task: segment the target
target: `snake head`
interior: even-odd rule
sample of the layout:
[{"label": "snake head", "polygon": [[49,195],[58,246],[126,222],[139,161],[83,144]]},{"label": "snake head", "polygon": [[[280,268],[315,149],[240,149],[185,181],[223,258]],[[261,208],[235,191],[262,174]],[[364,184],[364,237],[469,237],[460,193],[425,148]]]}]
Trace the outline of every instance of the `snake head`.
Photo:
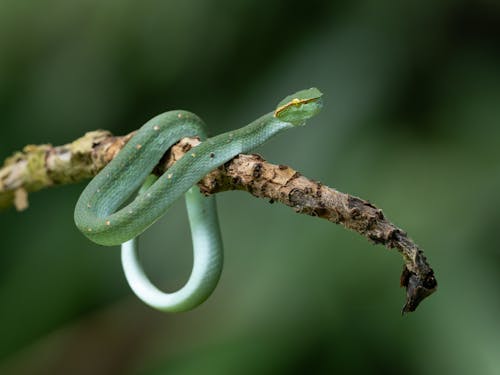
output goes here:
[{"label": "snake head", "polygon": [[412,312],[416,309],[420,302],[434,292],[437,288],[437,283],[432,271],[424,275],[419,276],[405,267],[401,276],[401,286],[406,287],[406,302],[402,310],[403,315],[408,312]]},{"label": "snake head", "polygon": [[311,89],[302,90],[288,96],[281,101],[280,102],[274,112],[274,117],[275,117],[284,122],[291,123],[296,126],[303,125],[306,120],[316,115],[322,109],[322,100],[321,98],[323,94],[316,88],[309,88]]}]

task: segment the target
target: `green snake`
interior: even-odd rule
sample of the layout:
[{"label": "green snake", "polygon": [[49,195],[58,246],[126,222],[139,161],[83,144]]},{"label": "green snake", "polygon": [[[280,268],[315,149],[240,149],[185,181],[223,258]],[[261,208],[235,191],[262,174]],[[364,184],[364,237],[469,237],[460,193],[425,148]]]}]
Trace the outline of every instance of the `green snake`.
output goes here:
[{"label": "green snake", "polygon": [[[202,195],[195,186],[205,175],[241,153],[247,152],[262,144],[281,131],[303,125],[305,121],[318,113],[322,106],[321,93],[316,87],[298,92],[283,99],[274,110],[240,129],[224,133],[208,139],[205,126],[200,118],[190,112],[179,110],[171,111],[158,115],[143,125],[118,154],[98,175],[94,177],[81,194],[75,208],[74,217],[76,225],[82,233],[95,243],[110,246],[122,244],[122,263],[127,281],[136,295],[151,307],[164,311],[185,311],[193,308],[208,298],[213,291],[220,277],[223,262],[222,243],[216,209],[215,197]],[[176,292],[164,293],[153,285],[144,272],[137,254],[137,237],[162,216],[175,201],[184,193],[191,230],[194,258],[191,274],[186,284]],[[202,142],[193,148],[157,179],[148,177],[168,149],[183,137],[199,137]],[[131,202],[124,205],[138,189],[138,194]]]}]

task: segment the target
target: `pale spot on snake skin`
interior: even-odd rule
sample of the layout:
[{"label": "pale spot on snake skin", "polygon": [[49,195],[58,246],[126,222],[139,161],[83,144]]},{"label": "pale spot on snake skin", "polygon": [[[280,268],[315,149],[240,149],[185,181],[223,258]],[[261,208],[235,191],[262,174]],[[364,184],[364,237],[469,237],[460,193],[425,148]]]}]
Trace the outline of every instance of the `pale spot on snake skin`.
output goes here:
[{"label": "pale spot on snake skin", "polygon": [[[187,284],[192,285],[191,280],[202,280],[194,289],[172,293],[172,299],[168,299],[148,281],[134,254],[137,250],[135,242],[130,240],[139,234],[162,215],[177,196],[191,188],[196,183],[195,179],[219,159],[227,159],[240,149],[245,151],[262,143],[275,134],[291,127],[295,123],[276,120],[280,112],[275,110],[239,130],[229,132],[217,138],[219,143],[213,143],[213,147],[204,147],[202,152],[184,151],[191,155],[187,162],[181,163],[176,171],[176,179],[173,179],[173,172],[167,172],[167,188],[174,187],[173,196],[167,195],[158,200],[159,208],[152,213],[148,210],[156,193],[143,190],[125,210],[125,215],[119,215],[117,220],[110,221],[113,216],[108,212],[120,198],[117,194],[128,191],[125,184],[135,184],[134,175],[143,175],[144,169],[133,164],[136,159],[158,160],[162,155],[152,155],[168,143],[170,135],[197,134],[204,139],[206,134],[203,124],[195,115],[182,111],[169,112],[156,118],[136,134],[134,143],[124,147],[122,161],[111,165],[102,176],[92,181],[81,195],[75,211],[75,220],[78,226],[94,242],[105,245],[114,245],[122,243],[122,262],[127,280],[136,294],[149,305],[163,311],[180,311],[189,310],[205,300],[212,292],[216,284],[222,267],[221,254],[222,245],[218,236],[209,239],[210,244],[203,244],[203,255],[200,249],[194,249],[193,269],[197,270],[197,274],[192,275]],[[290,114],[300,120],[302,115],[305,120],[317,113],[319,106],[314,103],[321,95],[318,90],[308,89],[287,97],[282,108],[287,110],[283,117]],[[188,205],[195,207],[195,220],[190,220],[190,224],[207,230],[218,229],[218,224],[214,215],[206,215],[214,208],[213,203],[198,195],[195,188],[188,196]],[[242,142],[239,148],[231,147],[231,143],[235,141]],[[310,106],[293,107],[310,102]],[[156,297],[152,298],[150,291],[154,291]],[[149,151],[149,143],[155,146]],[[126,164],[119,169],[119,163]],[[259,167],[255,172],[260,173]],[[125,216],[126,220],[120,223]]]}]

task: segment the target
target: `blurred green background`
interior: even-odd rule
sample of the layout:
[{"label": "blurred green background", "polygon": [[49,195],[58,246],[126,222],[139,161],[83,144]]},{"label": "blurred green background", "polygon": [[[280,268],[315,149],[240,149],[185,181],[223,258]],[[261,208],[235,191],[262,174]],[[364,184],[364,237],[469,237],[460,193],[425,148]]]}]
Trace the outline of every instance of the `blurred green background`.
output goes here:
[{"label": "blurred green background", "polygon": [[[397,286],[403,261],[397,254],[330,223],[294,213],[289,209],[236,191],[217,196],[226,254],[223,276],[212,298],[189,313],[166,315],[144,306],[130,291],[122,275],[118,248],[102,248],[86,240],[73,225],[73,208],[85,183],[33,193],[28,211],[19,214],[12,210],[0,214],[0,374],[500,374],[500,361],[500,207],[500,4],[496,1],[449,0],[391,1],[194,1],[0,0],[0,159],[30,143],[63,144],[99,127],[124,135],[162,111],[182,108],[195,112],[205,120],[214,134],[237,128],[270,111],[283,96],[314,85],[324,91],[325,109],[306,126],[279,136],[257,151],[271,162],[290,165],[306,176],[376,203],[424,249],[436,273],[440,289],[413,314],[400,317],[405,292]],[[168,215],[141,237],[147,269],[166,291],[182,286],[191,269],[191,247],[184,205],[180,201]]]}]

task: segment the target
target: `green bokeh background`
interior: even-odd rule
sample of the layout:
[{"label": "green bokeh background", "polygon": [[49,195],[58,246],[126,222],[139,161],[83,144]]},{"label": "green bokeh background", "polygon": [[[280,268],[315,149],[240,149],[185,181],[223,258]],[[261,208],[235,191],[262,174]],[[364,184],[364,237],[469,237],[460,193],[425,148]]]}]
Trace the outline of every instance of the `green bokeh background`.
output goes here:
[{"label": "green bokeh background", "polygon": [[[47,190],[31,195],[28,211],[0,213],[0,374],[279,374],[500,374],[500,365],[500,167],[500,7],[497,1],[448,0],[392,1],[196,1],[0,0],[0,159],[30,143],[63,144],[99,127],[124,135],[163,110],[183,108],[195,112],[205,120],[214,134],[240,127],[273,108],[279,99],[299,89],[316,86],[324,92],[325,109],[305,127],[281,135],[256,151],[272,162],[290,165],[307,176],[375,203],[425,249],[436,274],[440,289],[413,314],[400,317],[405,292],[397,287],[402,261],[397,254],[330,223],[295,213],[290,209],[238,192],[220,194],[218,201],[226,255],[222,280],[211,299],[189,313],[166,315],[150,309],[133,296],[122,275],[118,248],[102,248],[86,240],[73,225],[73,207],[84,184]],[[191,247],[185,210],[182,201],[142,237],[147,269],[164,289],[173,290],[186,280],[191,266]]]}]

